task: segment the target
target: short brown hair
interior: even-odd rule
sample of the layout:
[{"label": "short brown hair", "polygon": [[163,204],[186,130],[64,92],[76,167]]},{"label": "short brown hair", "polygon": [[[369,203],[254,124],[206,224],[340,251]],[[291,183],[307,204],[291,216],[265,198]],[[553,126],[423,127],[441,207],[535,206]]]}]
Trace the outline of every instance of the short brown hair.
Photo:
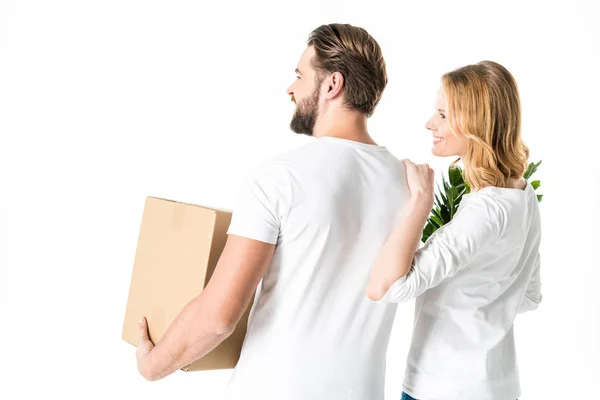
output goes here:
[{"label": "short brown hair", "polygon": [[503,66],[493,61],[482,61],[473,65],[468,65],[445,74],[442,78],[443,87],[447,97],[449,122],[453,131],[461,133],[470,139],[463,161],[465,165],[464,175],[468,183],[474,188],[479,189],[489,186],[506,187],[511,179],[521,179],[528,163],[529,149],[523,142],[521,135],[521,106],[518,87],[513,75]]},{"label": "short brown hair", "polygon": [[379,45],[375,40],[365,29],[347,24],[330,24],[318,26],[309,36],[307,46],[313,46],[316,54],[311,61],[313,67],[317,72],[317,76],[321,76],[326,73],[340,72],[344,78],[344,85],[343,90],[345,106],[371,116],[382,95],[388,81],[385,62]]}]

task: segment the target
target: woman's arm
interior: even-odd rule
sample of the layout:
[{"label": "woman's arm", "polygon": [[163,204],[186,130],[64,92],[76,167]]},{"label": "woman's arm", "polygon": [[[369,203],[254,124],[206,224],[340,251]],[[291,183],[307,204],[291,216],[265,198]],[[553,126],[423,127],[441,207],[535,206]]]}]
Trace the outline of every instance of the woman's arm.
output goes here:
[{"label": "woman's arm", "polygon": [[415,253],[418,247],[427,218],[431,209],[428,198],[423,199],[421,195],[411,195],[409,202],[403,209],[396,227],[390,235],[372,267],[368,285],[366,289],[366,296],[373,301],[379,301],[388,291],[392,284],[409,273]]},{"label": "woman's arm", "polygon": [[[493,243],[502,235],[505,223],[505,212],[498,203],[491,196],[478,196],[467,199],[463,198],[458,211],[452,220],[434,232],[423,247],[415,252],[408,273],[389,286],[389,280],[377,281],[382,275],[376,275],[370,285],[382,285],[382,290],[388,289],[380,296],[374,296],[373,300],[377,301],[387,295],[389,302],[401,302],[417,297],[429,289],[438,285],[445,279],[453,276],[473,261],[475,257],[485,253],[490,257],[501,257],[493,247]],[[407,268],[406,265],[400,266],[391,260],[389,264],[377,265],[378,268],[386,268],[389,272],[394,269]],[[404,249],[407,244],[398,240],[388,247],[390,252],[394,251],[393,246]],[[383,263],[383,258],[379,262]]]},{"label": "woman's arm", "polygon": [[408,203],[402,210],[397,226],[388,239],[372,267],[369,282],[366,289],[366,294],[371,300],[376,301],[380,300],[390,288],[394,282],[406,275],[410,270],[415,252],[418,246],[426,220],[433,205],[434,171],[426,164],[415,164],[408,160],[403,160],[406,172],[407,183],[410,191],[410,199]]},{"label": "woman's arm", "polygon": [[540,265],[540,256],[539,251],[535,259],[535,263],[530,280],[527,287],[526,292],[520,304],[517,313],[523,313],[537,309],[542,300],[541,286]]}]

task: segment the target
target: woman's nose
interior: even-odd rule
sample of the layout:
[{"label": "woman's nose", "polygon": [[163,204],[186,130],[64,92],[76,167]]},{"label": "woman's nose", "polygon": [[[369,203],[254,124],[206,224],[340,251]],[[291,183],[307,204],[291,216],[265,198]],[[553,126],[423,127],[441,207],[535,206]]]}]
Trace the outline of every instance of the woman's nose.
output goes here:
[{"label": "woman's nose", "polygon": [[433,125],[431,119],[430,119],[426,122],[425,127],[426,129],[432,131],[433,129]]}]

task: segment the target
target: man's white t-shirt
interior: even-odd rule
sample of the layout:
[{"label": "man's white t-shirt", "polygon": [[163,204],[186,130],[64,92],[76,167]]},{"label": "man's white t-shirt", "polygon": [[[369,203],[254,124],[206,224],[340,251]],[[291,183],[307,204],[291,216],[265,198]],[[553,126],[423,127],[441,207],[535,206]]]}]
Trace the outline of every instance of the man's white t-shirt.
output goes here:
[{"label": "man's white t-shirt", "polygon": [[414,328],[404,381],[404,390],[418,400],[511,400],[520,397],[520,388],[514,336],[513,322],[516,314],[535,309],[541,301],[540,257],[541,221],[536,193],[531,185],[527,183],[526,190],[490,187],[465,195],[454,218],[433,234],[415,256],[412,271],[393,285],[381,303],[406,301],[416,297]]},{"label": "man's white t-shirt", "polygon": [[228,233],[277,245],[271,265],[262,280],[250,315],[247,334],[240,358],[226,391],[226,398],[234,400],[258,399],[263,400],[379,400],[383,399],[387,348],[397,304],[375,304],[364,295],[371,266],[393,228],[401,210],[409,198],[404,165],[384,147],[331,137],[324,137],[265,162],[253,170],[240,194]]}]

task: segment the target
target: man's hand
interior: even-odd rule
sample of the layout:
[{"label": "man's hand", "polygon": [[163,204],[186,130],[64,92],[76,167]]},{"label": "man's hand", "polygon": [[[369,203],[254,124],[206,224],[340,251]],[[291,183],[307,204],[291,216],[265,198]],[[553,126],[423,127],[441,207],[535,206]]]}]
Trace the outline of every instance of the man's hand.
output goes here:
[{"label": "man's hand", "polygon": [[198,296],[187,303],[168,328],[160,340],[153,344],[149,337],[147,320],[142,317],[139,323],[139,336],[136,354],[138,370],[143,377],[150,381],[155,381],[163,378],[205,356],[231,335],[252,299],[258,285],[269,265],[274,253],[275,245],[234,235],[230,235],[213,274],[208,283]]},{"label": "man's hand", "polygon": [[138,323],[139,334],[136,354],[138,370],[143,377],[148,380],[153,380],[151,369],[151,353],[154,347],[154,345],[149,337],[147,321],[145,317],[142,317]]}]

